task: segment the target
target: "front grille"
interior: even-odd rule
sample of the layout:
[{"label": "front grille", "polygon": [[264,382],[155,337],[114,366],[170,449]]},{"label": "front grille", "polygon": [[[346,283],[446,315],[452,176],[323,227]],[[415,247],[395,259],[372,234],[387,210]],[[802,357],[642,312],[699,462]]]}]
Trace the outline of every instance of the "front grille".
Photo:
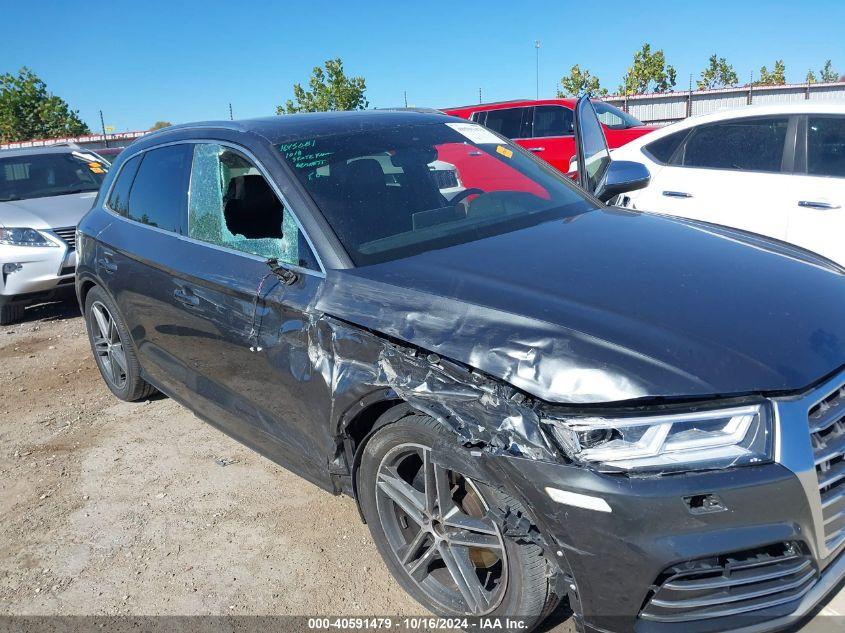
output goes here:
[{"label": "front grille", "polygon": [[827,549],[831,554],[845,542],[845,385],[833,392],[812,407],[809,411],[808,417],[824,523],[824,536]]},{"label": "front grille", "polygon": [[796,606],[794,602],[800,599],[816,582],[818,575],[813,559],[799,542],[777,543],[768,547],[679,564],[668,569],[656,580],[640,613],[640,618],[660,622],[676,622],[750,614],[762,619],[775,618],[792,612]]},{"label": "front grille", "polygon": [[73,226],[71,227],[53,228],[51,231],[64,241],[66,242],[71,250],[75,249],[75,237],[76,227]]}]

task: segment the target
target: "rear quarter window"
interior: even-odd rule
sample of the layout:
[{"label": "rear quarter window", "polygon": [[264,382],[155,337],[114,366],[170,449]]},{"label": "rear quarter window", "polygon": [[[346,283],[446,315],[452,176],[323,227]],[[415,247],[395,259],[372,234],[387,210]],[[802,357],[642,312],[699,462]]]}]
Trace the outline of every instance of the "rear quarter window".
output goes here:
[{"label": "rear quarter window", "polygon": [[645,145],[643,149],[645,153],[657,162],[663,164],[670,164],[676,152],[688,134],[690,130],[683,130],[669,135]]},{"label": "rear quarter window", "polygon": [[135,156],[124,163],[124,164],[117,176],[108,198],[107,205],[113,211],[124,216],[128,216],[129,193],[139,166],[141,161],[141,156]]}]

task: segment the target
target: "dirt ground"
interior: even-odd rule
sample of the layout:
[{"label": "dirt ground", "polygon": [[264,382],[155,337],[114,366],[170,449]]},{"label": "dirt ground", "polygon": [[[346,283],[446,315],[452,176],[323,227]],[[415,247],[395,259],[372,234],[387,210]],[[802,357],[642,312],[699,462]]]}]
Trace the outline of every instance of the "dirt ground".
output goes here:
[{"label": "dirt ground", "polygon": [[[30,308],[23,323],[0,329],[0,615],[374,615],[424,615],[424,610],[404,593],[385,568],[351,499],[331,496],[230,439],[165,397],[131,405],[117,401],[102,383],[89,349],[82,319],[72,302]],[[561,633],[575,630],[564,614],[554,614],[549,627]],[[822,613],[845,615],[845,595],[839,595]],[[817,618],[812,630],[829,630],[836,618]]]}]

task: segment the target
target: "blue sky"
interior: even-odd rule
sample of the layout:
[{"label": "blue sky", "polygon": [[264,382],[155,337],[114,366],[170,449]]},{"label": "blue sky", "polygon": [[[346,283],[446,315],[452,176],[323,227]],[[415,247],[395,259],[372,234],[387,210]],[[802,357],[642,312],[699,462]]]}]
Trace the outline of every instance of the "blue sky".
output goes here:
[{"label": "blue sky", "polygon": [[809,67],[817,71],[828,57],[840,73],[845,73],[845,2],[829,0],[778,2],[684,2],[618,2],[466,1],[279,2],[221,1],[67,2],[66,1],[4,2],[0,51],[0,72],[11,72],[26,64],[42,77],[53,92],[66,99],[92,128],[99,126],[98,109],[117,130],[144,129],[160,119],[176,122],[228,117],[228,102],[232,102],[236,119],[267,115],[292,95],[293,82],[307,83],[311,68],[329,57],[342,56],[348,73],[365,75],[371,108],[401,105],[405,89],[411,105],[441,107],[477,102],[480,87],[485,101],[535,96],[535,39],[540,39],[540,96],[553,96],[556,82],[576,62],[600,77],[604,86],[615,91],[634,53],[646,41],[663,50],[678,72],[678,89],[685,89],[692,72],[696,77],[714,51],[734,65],[743,83],[764,64],[771,69],[776,58],[784,58],[789,81],[803,81]]}]

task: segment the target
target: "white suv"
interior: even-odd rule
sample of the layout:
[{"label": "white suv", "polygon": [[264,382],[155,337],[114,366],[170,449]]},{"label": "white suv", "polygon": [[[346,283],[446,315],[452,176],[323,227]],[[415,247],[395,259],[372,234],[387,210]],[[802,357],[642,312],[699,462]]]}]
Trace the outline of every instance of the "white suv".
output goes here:
[{"label": "white suv", "polygon": [[614,160],[630,160],[644,163],[652,175],[648,188],[625,195],[620,202],[625,206],[703,220],[755,232],[796,244],[845,265],[845,104],[805,102],[799,103],[749,107],[690,118],[637,139],[613,152]]},{"label": "white suv", "polygon": [[8,324],[23,317],[25,305],[51,299],[64,290],[72,291],[76,264],[75,233],[78,221],[91,207],[109,164],[100,155],[72,146],[50,147],[0,151],[0,325]]}]

